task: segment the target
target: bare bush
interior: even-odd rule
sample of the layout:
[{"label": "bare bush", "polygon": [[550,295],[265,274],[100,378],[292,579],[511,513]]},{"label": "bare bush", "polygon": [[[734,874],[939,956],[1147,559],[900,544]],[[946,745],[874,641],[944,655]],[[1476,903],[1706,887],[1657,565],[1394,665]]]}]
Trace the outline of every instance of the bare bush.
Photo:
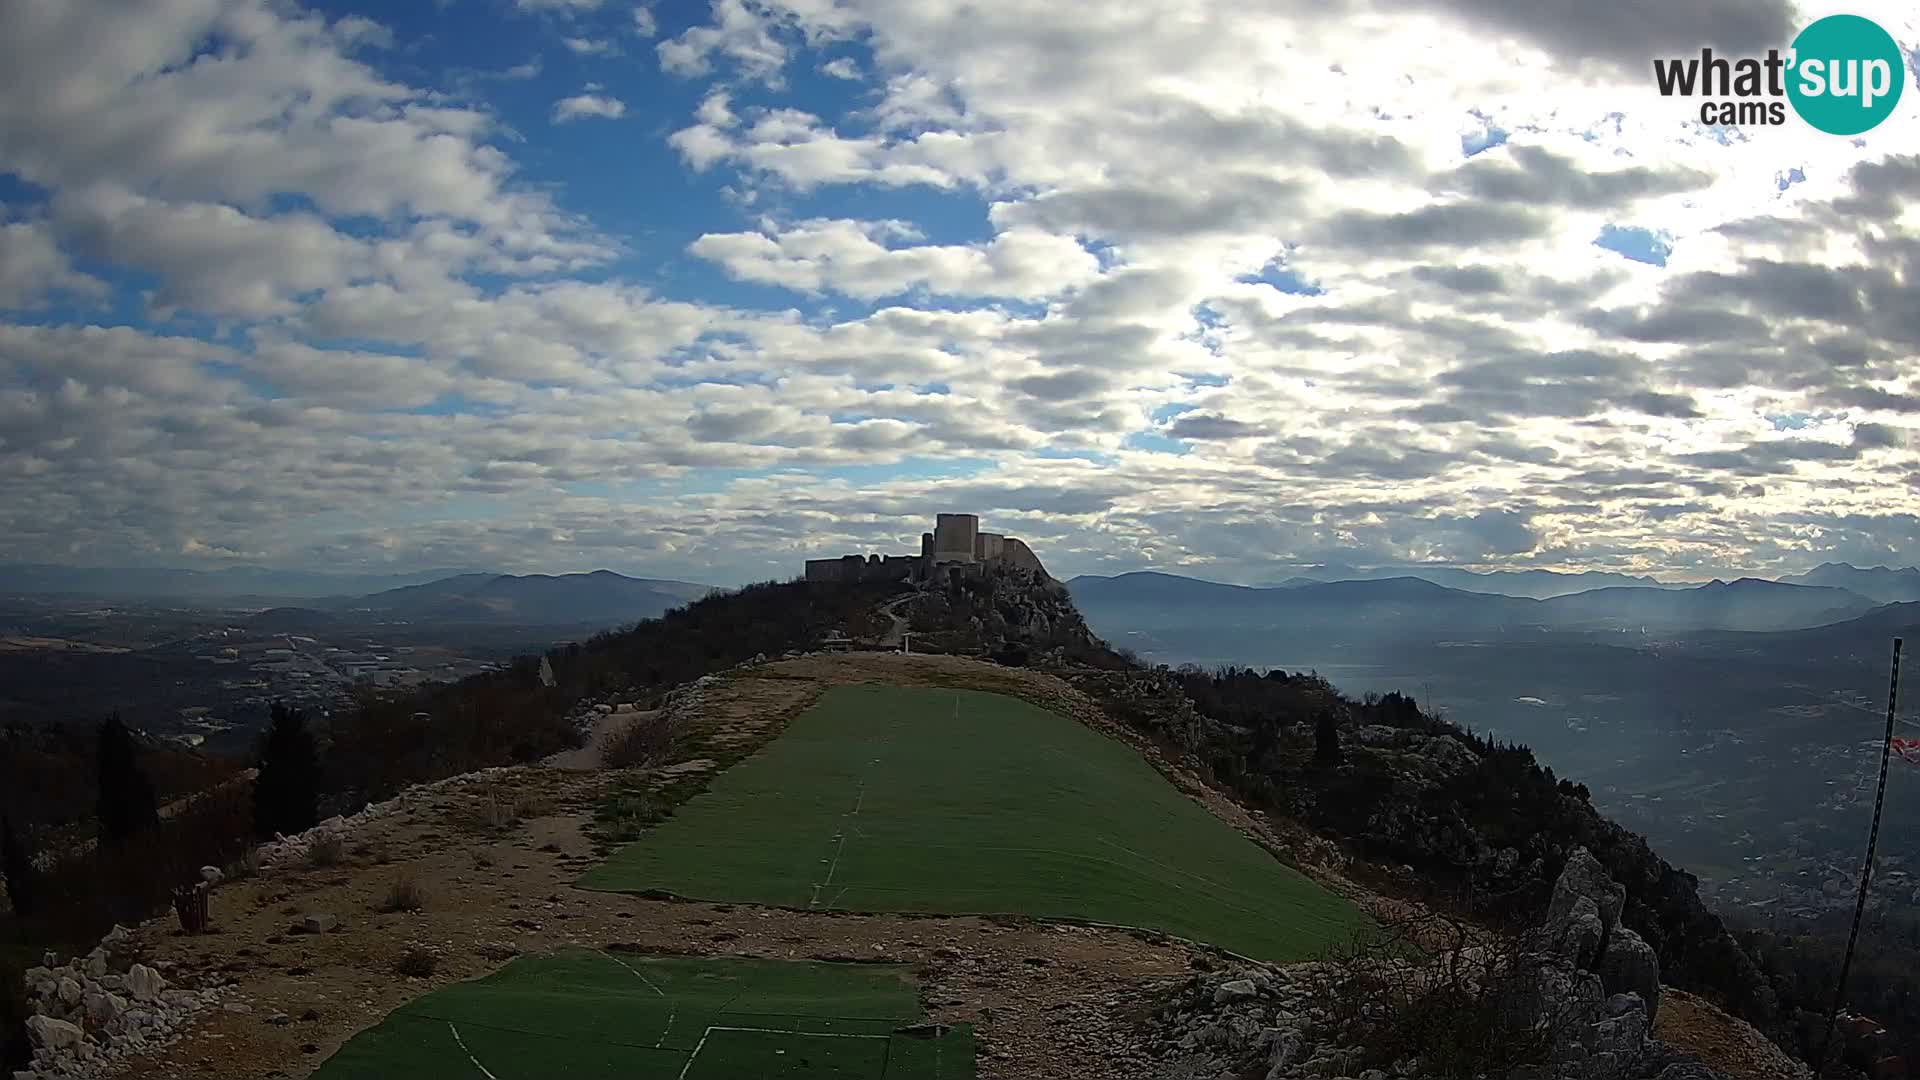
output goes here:
[{"label": "bare bush", "polygon": [[411,873],[402,873],[392,882],[379,910],[390,913],[405,912],[415,912],[424,908],[426,901],[426,892]]},{"label": "bare bush", "polygon": [[656,764],[665,758],[672,747],[674,733],[670,723],[662,713],[639,717],[621,732],[606,742],[603,747],[603,760],[608,768],[640,768]]},{"label": "bare bush", "polygon": [[530,792],[521,792],[515,795],[512,810],[513,818],[521,821],[548,816],[554,813],[554,805],[551,799],[541,794]]},{"label": "bare bush", "polygon": [[431,950],[421,945],[410,945],[395,958],[394,969],[397,974],[410,977],[430,977],[437,970],[438,956]]},{"label": "bare bush", "polygon": [[338,833],[326,832],[315,837],[308,848],[306,860],[309,868],[322,869],[339,865],[344,859],[346,854],[344,841]]},{"label": "bare bush", "polygon": [[261,857],[258,848],[249,847],[236,858],[228,862],[224,868],[224,879],[231,882],[243,881],[258,876],[261,868]]},{"label": "bare bush", "polygon": [[488,788],[482,797],[475,816],[475,824],[483,831],[497,831],[505,828],[513,823],[515,816],[508,800],[502,798],[496,788]]},{"label": "bare bush", "polygon": [[1314,1025],[1323,1041],[1362,1049],[1362,1060],[1352,1068],[1388,1068],[1401,1059],[1418,1057],[1423,1075],[1457,1080],[1506,1076],[1519,1069],[1545,1062],[1556,1044],[1579,1020],[1574,1003],[1551,992],[1543,982],[1547,942],[1539,932],[1510,936],[1488,932],[1436,913],[1392,915],[1328,953],[1307,977],[1317,1012]]}]

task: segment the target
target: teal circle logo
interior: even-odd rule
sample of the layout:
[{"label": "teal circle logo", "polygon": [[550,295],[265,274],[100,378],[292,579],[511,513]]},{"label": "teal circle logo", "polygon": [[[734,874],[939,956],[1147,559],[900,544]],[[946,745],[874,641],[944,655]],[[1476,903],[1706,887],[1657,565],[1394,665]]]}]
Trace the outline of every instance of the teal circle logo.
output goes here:
[{"label": "teal circle logo", "polygon": [[1808,25],[1793,41],[1787,92],[1793,108],[1807,123],[1824,132],[1837,135],[1857,135],[1873,128],[1891,115],[1909,79],[1904,57],[1897,41],[1874,21],[1855,15],[1832,15]]}]

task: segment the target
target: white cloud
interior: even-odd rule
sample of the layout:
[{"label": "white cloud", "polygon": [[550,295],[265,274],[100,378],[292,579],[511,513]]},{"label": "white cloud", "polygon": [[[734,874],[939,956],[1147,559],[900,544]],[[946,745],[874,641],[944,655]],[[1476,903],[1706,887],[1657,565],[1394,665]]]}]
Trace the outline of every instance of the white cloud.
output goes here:
[{"label": "white cloud", "polygon": [[108,288],[105,283],[74,268],[67,254],[61,250],[50,228],[43,221],[0,222],[0,309],[28,310],[43,307],[54,292],[65,292],[93,298],[103,296]]},{"label": "white cloud", "polygon": [[693,26],[677,37],[660,43],[656,50],[663,70],[686,79],[710,73],[716,55],[733,64],[747,77],[777,84],[787,58],[787,48],[775,35],[775,20],[766,6],[746,0],[712,0],[712,26]]},{"label": "white cloud", "polygon": [[652,10],[644,5],[634,8],[633,15],[633,32],[640,37],[654,37],[658,31],[656,20]]},{"label": "white cloud", "polygon": [[564,36],[562,40],[563,45],[570,51],[577,55],[588,56],[606,56],[618,54],[618,45],[613,41],[574,36]]},{"label": "white cloud", "polygon": [[552,109],[552,120],[556,123],[564,123],[587,118],[617,119],[625,115],[626,107],[624,102],[609,95],[589,91],[557,101]]},{"label": "white cloud", "polygon": [[834,78],[850,81],[860,81],[863,76],[856,62],[851,57],[838,57],[818,67],[822,73]]},{"label": "white cloud", "polygon": [[868,300],[923,289],[936,294],[975,297],[989,296],[1040,299],[1074,289],[1098,275],[1099,261],[1071,238],[1024,229],[1004,232],[985,245],[887,245],[889,240],[902,238],[902,223],[816,220],[765,233],[705,234],[689,246],[691,253],[719,264],[738,279],[809,291],[832,291]]}]

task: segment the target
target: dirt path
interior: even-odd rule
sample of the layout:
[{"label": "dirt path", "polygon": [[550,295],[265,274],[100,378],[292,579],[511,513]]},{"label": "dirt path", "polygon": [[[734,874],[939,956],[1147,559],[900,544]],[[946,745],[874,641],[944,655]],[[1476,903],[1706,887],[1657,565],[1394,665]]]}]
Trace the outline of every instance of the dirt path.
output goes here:
[{"label": "dirt path", "polygon": [[622,736],[636,724],[651,721],[659,714],[657,710],[630,710],[596,714],[595,723],[582,746],[552,755],[542,761],[542,765],[549,768],[573,771],[592,771],[606,768],[605,756],[608,750]]}]

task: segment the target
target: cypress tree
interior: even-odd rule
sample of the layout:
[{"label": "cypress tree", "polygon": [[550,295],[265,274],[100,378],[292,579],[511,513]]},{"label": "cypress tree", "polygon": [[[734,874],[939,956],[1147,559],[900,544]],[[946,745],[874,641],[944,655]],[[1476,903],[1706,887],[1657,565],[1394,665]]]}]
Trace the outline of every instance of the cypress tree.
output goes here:
[{"label": "cypress tree", "polygon": [[6,876],[6,889],[11,906],[17,917],[31,916],[37,909],[37,873],[10,819],[0,816],[0,864]]},{"label": "cypress tree", "polygon": [[1336,717],[1331,710],[1321,710],[1316,717],[1314,734],[1315,740],[1315,761],[1317,765],[1328,768],[1337,767],[1340,761],[1340,743]]},{"label": "cypress tree", "polygon": [[260,839],[271,839],[276,833],[291,835],[310,829],[318,822],[319,770],[316,745],[302,711],[276,702],[271,709],[271,724],[264,740],[254,791],[254,827]]},{"label": "cypress tree", "polygon": [[138,833],[156,827],[159,821],[157,800],[152,783],[138,764],[136,747],[130,733],[116,713],[101,725],[98,744],[98,782],[97,811],[101,843],[116,846]]}]

